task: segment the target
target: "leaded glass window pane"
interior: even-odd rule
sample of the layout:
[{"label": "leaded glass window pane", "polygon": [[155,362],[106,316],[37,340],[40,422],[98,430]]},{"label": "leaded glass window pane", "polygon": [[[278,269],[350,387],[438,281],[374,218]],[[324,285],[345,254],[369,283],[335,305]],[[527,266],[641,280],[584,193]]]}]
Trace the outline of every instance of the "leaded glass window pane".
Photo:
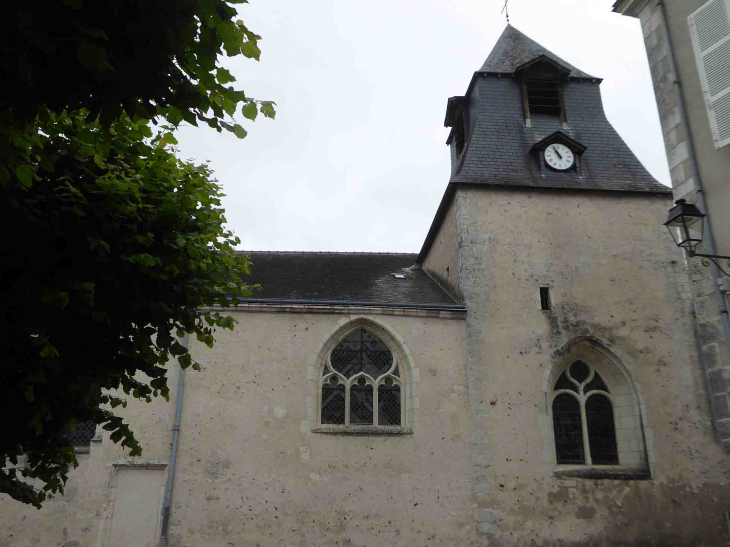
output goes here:
[{"label": "leaded glass window pane", "polygon": [[576,385],[568,379],[566,374],[567,373],[563,372],[558,379],[555,385],[555,390],[571,390],[575,392],[578,392]]},{"label": "leaded glass window pane", "polygon": [[334,370],[340,373],[347,378],[361,372],[361,357],[359,336],[355,340],[355,336],[359,331],[352,333],[344,340],[337,345],[333,350],[331,356],[331,363]]},{"label": "leaded glass window pane", "polygon": [[608,388],[603,380],[600,376],[598,372],[594,372],[594,378],[584,388],[584,393],[589,393],[590,391],[599,390],[604,391],[608,393],[609,392]]},{"label": "leaded glass window pane", "polygon": [[374,379],[390,370],[393,362],[393,356],[387,346],[367,330],[360,328],[351,333],[333,349],[330,360],[334,370],[349,378],[363,371]]},{"label": "leaded glass window pane", "polygon": [[322,391],[321,420],[321,424],[345,424],[345,411],[346,407],[345,398],[345,385],[337,385],[337,379],[333,378],[335,382],[323,384]]},{"label": "leaded glass window pane", "polygon": [[577,361],[571,365],[570,370],[570,376],[575,380],[580,383],[581,383],[587,379],[590,373],[590,369],[586,364],[581,361]]},{"label": "leaded glass window pane", "polygon": [[371,385],[367,385],[361,377],[358,384],[353,384],[350,388],[350,424],[373,424],[374,413],[373,410],[373,389]]},{"label": "leaded glass window pane", "polygon": [[75,422],[73,430],[69,427],[64,434],[65,437],[70,440],[72,446],[78,448],[89,447],[91,441],[94,437],[96,432],[96,424],[92,420],[88,421]]},{"label": "leaded glass window pane", "polygon": [[[321,424],[368,425],[401,425],[403,387],[398,385],[400,378],[400,371],[394,360],[394,356],[387,346],[373,334],[364,328],[358,328],[349,334],[335,346],[330,354],[329,362],[325,367],[323,372]],[[378,408],[378,418],[375,422],[375,407],[376,403]],[[379,380],[383,385],[374,387]],[[353,383],[353,376],[357,381]]]},{"label": "leaded glass window pane", "polygon": [[573,395],[563,393],[557,396],[553,402],[553,419],[557,459],[558,464],[585,464],[580,403]]},{"label": "leaded glass window pane", "polygon": [[619,463],[612,404],[609,399],[601,395],[593,395],[587,399],[585,405],[590,452],[593,464],[598,465],[615,465]]},{"label": "leaded glass window pane", "polygon": [[381,385],[378,389],[378,421],[379,425],[401,425],[401,410],[400,387],[393,384],[392,380],[388,379],[391,385]]}]

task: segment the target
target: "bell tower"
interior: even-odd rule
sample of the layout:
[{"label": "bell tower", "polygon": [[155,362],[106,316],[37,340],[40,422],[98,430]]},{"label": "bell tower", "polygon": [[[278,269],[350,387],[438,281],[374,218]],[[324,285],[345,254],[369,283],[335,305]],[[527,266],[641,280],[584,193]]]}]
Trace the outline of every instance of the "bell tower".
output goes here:
[{"label": "bell tower", "polygon": [[[604,487],[587,484],[594,479],[649,479],[656,473],[650,439],[655,434],[646,426],[649,410],[634,396],[579,401],[558,375],[581,358],[587,369],[575,364],[580,381],[592,382],[581,370],[609,377],[615,369],[600,360],[610,346],[627,359],[626,366],[645,374],[658,361],[691,349],[691,302],[679,299],[675,280],[682,270],[679,254],[667,238],[662,225],[671,202],[671,189],[653,179],[606,119],[600,96],[601,79],[584,72],[508,25],[490,55],[472,77],[465,94],[448,99],[445,119],[452,163],[448,186],[416,263],[466,306],[466,375],[470,412],[474,522],[479,533],[502,545],[497,538],[525,530],[520,498],[508,495],[503,486],[512,480],[551,487],[564,477],[578,480],[601,497]],[[652,391],[655,403],[665,396],[649,378],[637,377],[635,384],[607,388],[601,393]],[[593,422],[593,404],[602,404],[605,427]],[[578,417],[582,403],[591,417],[584,428]],[[633,406],[629,411],[619,406],[627,401]],[[679,366],[691,368],[688,357]],[[526,533],[520,544],[530,543]],[[617,380],[629,374],[616,373]]]},{"label": "bell tower", "polygon": [[451,158],[451,182],[486,185],[631,191],[666,191],[665,187],[654,180],[609,123],[603,110],[600,93],[601,80],[573,66],[508,24],[494,48],[484,63],[474,74],[464,96],[451,97],[447,104],[445,126],[452,128],[448,140]]}]

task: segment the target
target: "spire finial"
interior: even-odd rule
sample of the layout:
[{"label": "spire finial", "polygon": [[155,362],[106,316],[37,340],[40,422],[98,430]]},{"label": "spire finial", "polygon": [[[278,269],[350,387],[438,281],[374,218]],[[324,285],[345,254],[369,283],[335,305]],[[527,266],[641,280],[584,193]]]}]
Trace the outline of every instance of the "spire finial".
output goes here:
[{"label": "spire finial", "polygon": [[505,0],[505,2],[502,10],[501,13],[505,13],[506,17],[507,24],[511,23],[510,22],[509,16],[508,5],[509,0]]}]

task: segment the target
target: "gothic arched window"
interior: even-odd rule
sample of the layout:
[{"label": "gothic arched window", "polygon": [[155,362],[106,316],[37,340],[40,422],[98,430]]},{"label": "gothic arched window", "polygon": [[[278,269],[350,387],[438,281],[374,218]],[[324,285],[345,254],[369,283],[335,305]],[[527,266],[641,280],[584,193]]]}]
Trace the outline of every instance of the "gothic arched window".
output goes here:
[{"label": "gothic arched window", "polygon": [[552,405],[557,464],[618,465],[619,461],[612,399],[607,385],[596,370],[579,359],[569,366],[558,378],[555,384]]},{"label": "gothic arched window", "polygon": [[349,334],[333,348],[325,364],[321,379],[321,414],[321,424],[401,426],[402,422],[403,399],[403,390],[398,364],[388,346],[366,329],[359,328]]}]

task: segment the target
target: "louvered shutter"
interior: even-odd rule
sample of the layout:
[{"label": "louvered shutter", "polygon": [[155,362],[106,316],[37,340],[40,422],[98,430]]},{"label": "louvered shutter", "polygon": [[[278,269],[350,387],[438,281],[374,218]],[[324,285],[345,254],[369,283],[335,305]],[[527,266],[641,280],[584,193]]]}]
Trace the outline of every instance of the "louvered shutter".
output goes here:
[{"label": "louvered shutter", "polygon": [[705,96],[705,100],[716,149],[730,144],[730,0],[711,0],[688,17],[688,21],[701,82]]}]

